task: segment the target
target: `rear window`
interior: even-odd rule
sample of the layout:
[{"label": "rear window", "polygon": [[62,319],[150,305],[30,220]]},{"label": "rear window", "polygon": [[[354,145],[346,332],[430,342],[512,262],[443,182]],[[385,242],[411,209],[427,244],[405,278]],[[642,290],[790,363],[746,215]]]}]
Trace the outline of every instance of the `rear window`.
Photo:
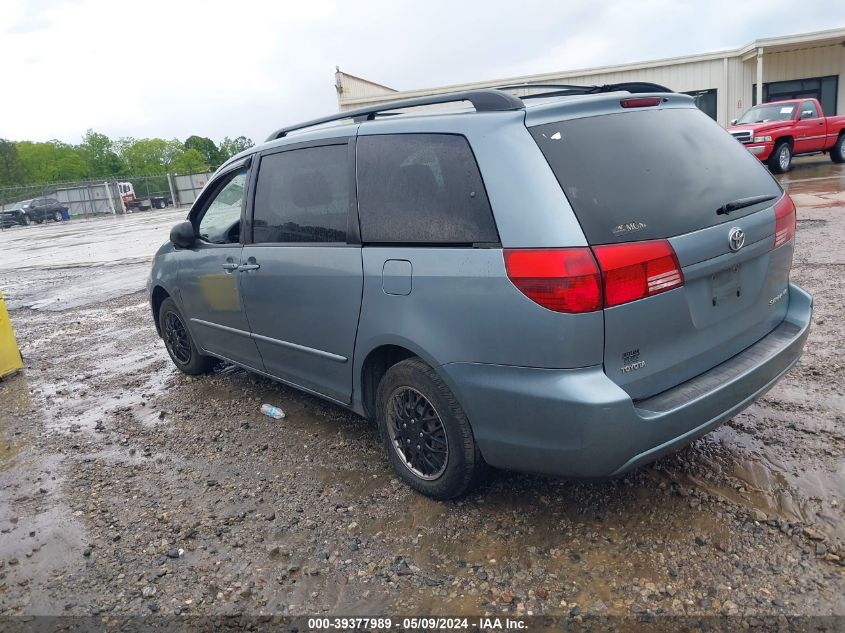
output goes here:
[{"label": "rear window", "polygon": [[756,158],[716,123],[696,108],[668,109],[643,110],[550,123],[530,128],[530,132],[548,161],[567,197],[589,242],[599,244],[670,237],[734,220],[772,205],[768,202],[735,211],[728,215],[717,215],[716,210],[727,202],[758,195],[780,195],[781,189]]},{"label": "rear window", "polygon": [[357,143],[358,197],[362,241],[372,243],[440,243],[463,244],[498,242],[498,236],[482,179],[467,140],[463,136],[438,134],[363,135]]}]

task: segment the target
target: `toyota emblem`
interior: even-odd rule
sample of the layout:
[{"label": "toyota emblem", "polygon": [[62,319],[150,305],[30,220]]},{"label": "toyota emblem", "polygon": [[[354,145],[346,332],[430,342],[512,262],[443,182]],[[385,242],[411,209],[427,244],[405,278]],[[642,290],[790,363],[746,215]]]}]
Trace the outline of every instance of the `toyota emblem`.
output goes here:
[{"label": "toyota emblem", "polygon": [[730,248],[733,252],[737,252],[744,246],[745,240],[745,235],[743,230],[737,227],[732,227],[729,233],[729,244]]}]

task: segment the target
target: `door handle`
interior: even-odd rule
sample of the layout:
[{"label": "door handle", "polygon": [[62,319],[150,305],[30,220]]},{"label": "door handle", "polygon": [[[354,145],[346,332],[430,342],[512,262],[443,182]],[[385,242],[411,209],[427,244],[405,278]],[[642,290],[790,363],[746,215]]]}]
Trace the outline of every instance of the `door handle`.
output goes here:
[{"label": "door handle", "polygon": [[222,263],[222,267],[225,271],[229,272],[237,270],[239,268],[239,264],[234,262],[227,262],[223,264]]},{"label": "door handle", "polygon": [[247,264],[243,264],[238,267],[238,270],[243,271],[247,271],[256,270],[260,268],[260,265],[256,263],[251,263]]}]

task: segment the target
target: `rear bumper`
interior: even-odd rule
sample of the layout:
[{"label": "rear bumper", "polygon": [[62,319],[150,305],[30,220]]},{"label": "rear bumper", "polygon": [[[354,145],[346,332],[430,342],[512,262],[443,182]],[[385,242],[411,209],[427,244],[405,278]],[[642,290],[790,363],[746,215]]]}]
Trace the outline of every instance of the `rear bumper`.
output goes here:
[{"label": "rear bumper", "polygon": [[636,402],[606,376],[601,366],[564,370],[542,369],[454,362],[440,368],[468,415],[482,455],[489,464],[502,468],[574,477],[604,477],[618,475],[690,443],[746,408],[775,384],[795,364],[803,351],[812,316],[812,297],[792,283],[789,288],[790,305],[785,320],[767,336],[734,357],[703,374],[656,396]]}]

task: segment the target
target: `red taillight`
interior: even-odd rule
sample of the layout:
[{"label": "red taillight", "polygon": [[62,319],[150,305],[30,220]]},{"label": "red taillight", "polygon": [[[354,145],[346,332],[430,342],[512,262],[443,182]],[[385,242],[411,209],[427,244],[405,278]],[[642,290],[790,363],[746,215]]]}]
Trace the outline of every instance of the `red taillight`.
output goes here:
[{"label": "red taillight", "polygon": [[605,308],[648,297],[683,285],[684,281],[682,271],[674,251],[668,241],[664,240],[646,241],[598,246],[592,247],[603,275]]},{"label": "red taillight", "polygon": [[783,196],[774,206],[776,220],[774,244],[773,248],[777,248],[787,243],[792,240],[795,234],[796,226],[796,209],[794,203],[786,192]]},{"label": "red taillight", "polygon": [[620,102],[621,107],[626,108],[646,107],[659,105],[661,97],[637,97],[635,98],[629,98],[621,99]]},{"label": "red taillight", "polygon": [[523,294],[543,307],[557,312],[576,313],[595,311],[602,307],[600,273],[590,248],[578,248],[546,249],[504,249],[504,261],[509,279]]}]

